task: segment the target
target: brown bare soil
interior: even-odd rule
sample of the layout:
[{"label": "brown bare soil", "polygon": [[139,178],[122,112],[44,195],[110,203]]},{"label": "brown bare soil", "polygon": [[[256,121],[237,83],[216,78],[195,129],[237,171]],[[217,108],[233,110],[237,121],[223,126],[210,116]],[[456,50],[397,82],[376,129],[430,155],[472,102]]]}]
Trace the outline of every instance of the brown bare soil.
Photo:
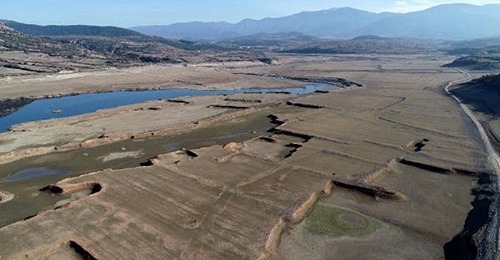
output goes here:
[{"label": "brown bare soil", "polygon": [[[66,253],[68,240],[96,259],[433,259],[444,258],[443,246],[462,231],[474,197],[471,192],[483,171],[486,160],[477,134],[460,112],[458,105],[439,90],[444,83],[463,77],[457,71],[440,67],[447,58],[418,56],[353,56],[316,57],[282,56],[280,65],[267,66],[201,67],[198,73],[177,76],[182,80],[197,81],[205,76],[203,86],[226,87],[237,83],[243,77],[251,83],[286,85],[289,81],[255,75],[280,75],[297,78],[304,77],[321,78],[337,76],[359,83],[365,87],[325,92],[297,98],[279,94],[262,102],[248,102],[253,96],[195,98],[186,100],[190,104],[162,102],[147,105],[161,110],[135,110],[130,108],[100,113],[110,113],[108,117],[87,118],[97,125],[118,123],[121,114],[136,113],[157,123],[156,115],[179,109],[192,109],[185,113],[189,119],[181,118],[163,121],[156,125],[127,130],[126,134],[173,128],[206,118],[214,118],[227,115],[221,108],[207,108],[208,104],[225,104],[256,107],[242,110],[254,114],[259,106],[280,107],[270,118],[281,125],[272,130],[268,135],[238,143],[212,146],[193,150],[181,150],[157,156],[142,167],[119,170],[106,170],[56,182],[51,187],[57,193],[86,191],[86,195],[68,201],[66,206],[42,212],[32,218],[0,228],[0,256],[7,259],[37,259],[51,252]],[[23,138],[28,146],[40,129],[62,127],[68,119],[44,123],[34,123]],[[194,68],[148,68],[154,70],[181,73]],[[142,74],[136,78],[129,72],[129,82],[145,80]],[[13,150],[24,148],[9,141],[4,144]],[[121,127],[109,125],[113,133],[121,133]],[[107,76],[90,75],[88,79],[106,79]],[[112,75],[105,84],[117,79]],[[216,120],[199,127],[215,124]],[[76,119],[73,124],[83,124]],[[242,114],[233,114],[234,119]]]}]

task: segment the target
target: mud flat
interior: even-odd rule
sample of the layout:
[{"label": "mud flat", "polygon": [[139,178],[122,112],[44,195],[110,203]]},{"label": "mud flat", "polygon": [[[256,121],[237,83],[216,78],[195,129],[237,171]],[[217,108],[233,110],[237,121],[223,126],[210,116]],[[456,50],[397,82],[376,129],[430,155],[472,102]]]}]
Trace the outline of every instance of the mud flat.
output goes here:
[{"label": "mud flat", "polygon": [[181,132],[164,136],[159,135],[140,137],[111,142],[105,142],[97,146],[72,149],[65,151],[52,151],[47,154],[26,156],[22,159],[5,164],[0,169],[0,190],[4,190],[18,195],[15,200],[4,205],[1,210],[10,213],[0,215],[0,226],[4,226],[36,214],[41,211],[52,207],[55,203],[63,198],[39,192],[40,187],[44,187],[67,176],[76,176],[91,172],[109,169],[120,169],[150,165],[150,159],[160,154],[181,149],[192,149],[235,141],[242,141],[257,137],[276,126],[266,115],[280,111],[272,109],[259,111],[253,114],[239,118],[228,119],[211,126],[195,129],[185,129]]},{"label": "mud flat", "polygon": [[[258,115],[271,120],[279,126],[256,137],[223,145],[210,145],[195,149],[179,149],[156,156],[141,167],[98,171],[77,177],[56,181],[43,191],[52,197],[65,196],[71,198],[28,219],[0,228],[0,256],[9,259],[35,259],[45,256],[81,252],[92,259],[118,258],[123,259],[328,259],[332,258],[353,259],[437,259],[445,257],[443,246],[472,224],[482,224],[480,219],[467,218],[471,210],[470,203],[480,197],[480,193],[470,193],[482,182],[487,162],[479,137],[456,103],[439,89],[444,83],[464,77],[461,73],[440,67],[447,58],[418,56],[335,56],[313,57],[284,56],[278,66],[233,68],[231,72],[294,77],[340,77],[362,84],[366,87],[275,100],[268,113]],[[192,112],[215,113],[222,108],[207,108],[207,104],[237,102],[245,99],[256,100],[243,94],[226,100],[188,100],[199,107]],[[141,113],[140,118],[169,111],[169,106],[184,106],[184,104],[159,104],[161,110],[126,110]],[[260,103],[250,103],[251,109],[230,111],[248,111],[257,116]],[[24,146],[5,139],[3,145],[22,150]],[[23,132],[28,136],[37,132],[37,127],[29,127]],[[109,125],[110,133],[121,134],[120,128]],[[249,120],[242,114],[234,114],[233,120]],[[200,131],[214,124],[198,124]],[[116,161],[132,159],[119,156],[115,154]],[[126,136],[138,131],[132,128]],[[292,104],[307,104],[298,108]],[[141,149],[126,149],[132,153]],[[76,121],[65,125],[80,124]]]}]

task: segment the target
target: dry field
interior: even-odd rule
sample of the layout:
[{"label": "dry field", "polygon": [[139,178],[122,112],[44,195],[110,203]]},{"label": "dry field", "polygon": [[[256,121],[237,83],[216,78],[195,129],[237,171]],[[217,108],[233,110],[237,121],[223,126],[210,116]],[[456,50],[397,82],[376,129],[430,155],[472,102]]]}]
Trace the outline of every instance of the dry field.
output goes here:
[{"label": "dry field", "polygon": [[[463,75],[456,71],[439,67],[450,60],[446,57],[356,56],[307,57],[289,56],[280,58],[280,65],[227,68],[223,71],[203,68],[198,76],[216,79],[221,75],[251,78],[251,84],[274,82],[276,87],[290,84],[271,77],[257,77],[232,73],[318,77],[342,77],[366,86],[293,98],[287,106],[283,99],[268,97],[269,111],[280,124],[268,135],[241,142],[162,154],[151,160],[150,166],[118,170],[106,170],[60,181],[49,187],[48,191],[67,198],[53,209],[42,212],[33,218],[0,228],[0,256],[6,259],[77,259],[82,256],[92,259],[407,259],[439,259],[444,257],[443,246],[462,230],[474,196],[472,192],[480,175],[487,170],[486,159],[474,128],[466,119],[455,102],[444,94],[441,88],[448,81],[460,79]],[[146,130],[130,128],[129,134],[164,127],[168,129],[185,122],[183,118],[147,125],[146,121],[157,121],[154,113],[168,113],[183,105],[160,102],[124,108],[123,113],[135,113],[144,120]],[[191,121],[216,115],[218,110],[206,109],[206,104],[217,102],[217,98],[198,98],[185,110]],[[103,124],[117,134],[122,134],[121,111],[102,118],[92,118],[96,129]],[[84,122],[75,122],[63,129],[91,137],[93,131],[85,132]],[[61,128],[68,122],[55,120],[45,127]],[[9,149],[21,149],[20,141],[7,141]],[[163,107],[159,111],[134,110],[151,105]],[[204,86],[229,86],[215,81]],[[44,136],[43,128],[29,127]],[[253,113],[262,107],[240,110]],[[18,140],[30,140],[30,132]],[[73,142],[74,136],[57,142]],[[108,154],[115,159],[126,155]],[[187,77],[191,83],[199,80]]]},{"label": "dry field", "polygon": [[62,73],[50,75],[34,75],[0,78],[0,90],[2,98],[55,96],[76,93],[85,93],[95,91],[113,91],[125,89],[149,89],[183,87],[189,87],[209,89],[236,89],[248,87],[276,87],[297,86],[301,83],[288,80],[258,77],[246,75],[234,74],[232,70],[263,66],[261,62],[229,62],[227,63],[204,63],[188,65],[156,65],[99,71],[95,71],[72,73]]}]

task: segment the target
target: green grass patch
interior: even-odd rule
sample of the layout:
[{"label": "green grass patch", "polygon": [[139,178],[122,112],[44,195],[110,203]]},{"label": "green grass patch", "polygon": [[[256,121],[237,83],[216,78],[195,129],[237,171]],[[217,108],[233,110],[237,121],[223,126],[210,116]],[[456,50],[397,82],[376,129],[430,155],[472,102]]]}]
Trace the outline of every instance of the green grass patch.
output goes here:
[{"label": "green grass patch", "polygon": [[349,210],[321,205],[317,205],[311,214],[306,219],[306,230],[313,234],[319,235],[338,236],[349,236],[356,237],[368,235],[373,232],[381,226],[381,224],[375,220],[371,218]]}]

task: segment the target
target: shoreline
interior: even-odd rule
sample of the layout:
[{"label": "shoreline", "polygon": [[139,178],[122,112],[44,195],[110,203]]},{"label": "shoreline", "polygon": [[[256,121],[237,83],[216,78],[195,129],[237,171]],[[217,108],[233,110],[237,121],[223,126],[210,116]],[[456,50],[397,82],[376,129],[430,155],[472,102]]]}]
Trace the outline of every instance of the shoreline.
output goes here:
[{"label": "shoreline", "polygon": [[224,113],[220,115],[203,119],[196,124],[189,123],[179,126],[171,128],[144,132],[131,135],[112,135],[90,139],[88,139],[82,142],[73,142],[54,146],[54,145],[23,149],[0,154],[0,165],[31,157],[60,152],[64,152],[84,148],[91,148],[130,139],[139,139],[154,136],[156,137],[182,133],[188,131],[210,126],[222,122],[243,116],[252,114],[260,110],[251,108],[240,111]]},{"label": "shoreline", "polygon": [[[182,132],[186,130],[190,130],[208,126],[234,118],[254,113],[263,107],[271,106],[276,102],[270,102],[255,106],[251,106],[240,111],[224,113],[199,120],[196,124],[189,123],[169,129],[161,129],[124,135],[112,135],[90,139],[82,141],[66,143],[61,145],[53,145],[27,148],[20,150],[15,150],[5,153],[0,153],[0,165],[16,161],[20,159],[57,152],[74,150],[81,148],[86,148],[99,146],[129,139],[132,137],[137,138],[152,136],[163,136]],[[343,78],[331,77],[327,79],[323,78],[307,77],[296,77],[292,80],[303,83],[296,88],[304,88],[309,84],[323,84],[338,88],[338,91],[346,91],[365,87],[365,85],[350,81]],[[43,120],[26,122],[12,126],[9,130],[0,134],[0,141],[10,134],[17,132],[22,132],[26,130],[16,130],[16,127],[20,127],[27,124],[48,123],[52,121],[67,120],[73,122],[72,118],[80,120],[82,116],[90,116],[99,112],[108,110],[119,109],[128,105],[125,105],[69,117],[59,118],[54,118]],[[143,88],[138,87],[136,88],[129,88],[112,90],[92,91],[85,93],[55,94],[42,96],[38,99],[48,99],[97,93],[133,92],[138,91],[150,91],[172,89],[180,89],[184,87],[164,88],[155,87]],[[285,84],[281,87],[269,87],[269,89],[291,88]],[[149,102],[144,102],[130,105],[131,106],[148,103]],[[304,94],[299,96],[304,96],[314,94],[315,92]],[[285,98],[285,100],[298,97],[298,96],[292,96],[289,98]],[[282,76],[276,75],[272,75],[276,78]],[[201,88],[186,88],[196,90]],[[186,98],[194,98],[192,97],[183,97]],[[273,93],[260,95],[268,95]]]},{"label": "shoreline", "polygon": [[[40,95],[31,95],[0,99],[0,117],[4,117],[16,112],[26,105],[39,100],[53,99],[90,94],[99,94],[123,92],[138,92],[155,91],[175,89],[198,90],[230,90],[251,89],[260,88],[258,87],[246,87],[242,86],[234,88],[224,88],[206,87],[200,84],[186,85],[180,84],[176,86],[149,86],[127,87],[115,89],[94,90],[70,92],[68,93],[60,93]],[[343,89],[353,87],[363,87],[363,85],[361,84],[337,77],[326,78],[304,77],[293,77],[281,75],[242,74],[242,75],[273,78],[283,80],[290,80],[296,82],[300,82],[303,84],[294,85],[284,84],[281,86],[265,86],[266,89],[300,88],[304,88],[309,84],[323,84],[338,87]],[[44,77],[58,76],[54,74],[47,75]],[[18,105],[19,101],[23,104]],[[140,67],[131,67],[134,68],[142,68]],[[98,72],[105,72],[103,71],[95,71]],[[185,96],[188,98],[192,96]]]}]

